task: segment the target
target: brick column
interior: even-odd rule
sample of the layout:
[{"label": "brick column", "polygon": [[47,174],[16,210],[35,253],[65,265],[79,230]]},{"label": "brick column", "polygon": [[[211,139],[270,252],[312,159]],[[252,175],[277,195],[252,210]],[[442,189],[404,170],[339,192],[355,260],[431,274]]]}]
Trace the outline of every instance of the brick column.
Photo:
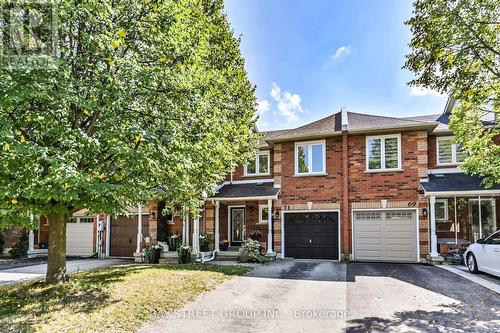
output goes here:
[{"label": "brick column", "polygon": [[341,218],[342,246],[342,253],[345,257],[349,257],[351,253],[351,240],[350,233],[352,229],[351,221],[350,217],[349,200],[349,153],[348,155],[349,141],[348,132],[343,130],[342,135],[342,195]]},{"label": "brick column", "polygon": [[[273,162],[273,166],[274,182],[275,186],[281,186],[282,182],[282,144],[274,144]],[[272,219],[273,233],[273,249],[276,253],[280,254],[282,250],[282,242],[281,217],[281,213],[277,218],[273,217]],[[281,211],[282,207],[282,201],[278,198],[274,203],[273,207],[269,210],[269,214],[274,216],[274,211]]]},{"label": "brick column", "polygon": [[156,241],[157,239],[158,218],[158,201],[156,200],[153,200],[149,201],[149,236],[152,238],[150,239]]}]

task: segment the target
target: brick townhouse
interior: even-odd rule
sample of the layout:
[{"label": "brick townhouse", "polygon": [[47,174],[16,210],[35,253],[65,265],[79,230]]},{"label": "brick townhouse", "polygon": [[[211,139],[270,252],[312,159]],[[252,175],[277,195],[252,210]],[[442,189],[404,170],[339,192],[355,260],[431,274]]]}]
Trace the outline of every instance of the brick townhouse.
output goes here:
[{"label": "brick townhouse", "polygon": [[269,254],[284,257],[339,260],[343,259],[406,262],[420,262],[426,260],[441,260],[454,248],[462,248],[498,229],[498,217],[500,213],[500,184],[485,190],[479,177],[466,175],[458,168],[466,154],[453,142],[448,123],[454,100],[449,100],[442,114],[424,116],[395,118],[356,113],[343,109],[335,114],[295,129],[264,132],[255,161],[236,169],[220,187],[215,195],[207,199],[202,223],[204,231],[215,236],[216,251],[220,240],[228,240],[232,246],[240,246],[251,231],[257,229],[265,235],[263,243]]},{"label": "brick townhouse", "polygon": [[[200,233],[213,235],[215,252],[221,256],[230,252],[237,256],[236,249],[247,239],[253,230],[260,230],[264,236],[261,241],[269,256],[314,259],[413,262],[441,260],[457,248],[462,248],[498,229],[500,212],[500,183],[486,190],[482,185],[480,177],[465,175],[459,167],[466,154],[454,143],[447,123],[455,101],[449,100],[443,113],[433,115],[395,118],[350,112],[345,109],[327,117],[294,129],[262,132],[259,150],[251,163],[236,168],[206,201],[199,217],[163,215],[163,203],[152,200],[147,207],[132,208],[128,216],[111,217],[103,214],[90,217],[79,211],[68,223],[68,253],[76,255],[90,255],[96,251],[103,256],[131,257],[142,250],[146,236],[153,240],[166,241],[173,235],[178,235],[183,243],[192,244],[196,253]],[[39,245],[45,243],[48,225],[42,217],[39,229],[30,233],[30,249],[40,253]],[[224,252],[220,245],[223,240],[229,241],[230,251]]]}]

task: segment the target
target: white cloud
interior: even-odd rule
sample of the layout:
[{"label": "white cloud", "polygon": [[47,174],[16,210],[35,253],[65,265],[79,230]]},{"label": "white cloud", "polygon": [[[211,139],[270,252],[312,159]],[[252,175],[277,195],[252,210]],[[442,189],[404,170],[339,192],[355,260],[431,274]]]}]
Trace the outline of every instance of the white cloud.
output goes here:
[{"label": "white cloud", "polygon": [[258,100],[257,103],[257,114],[260,115],[261,115],[266,112],[269,111],[270,107],[270,105],[269,101],[264,99],[265,100]]},{"label": "white cloud", "polygon": [[336,60],[346,56],[350,54],[351,52],[351,46],[349,45],[345,45],[347,46],[342,46],[337,49],[332,57],[333,60]]},{"label": "white cloud", "polygon": [[411,86],[410,89],[410,95],[415,96],[441,96],[443,95],[434,90],[428,88]]},{"label": "white cloud", "polygon": [[301,99],[300,95],[289,92],[290,91],[281,92],[281,89],[276,82],[273,82],[272,87],[270,94],[277,103],[278,114],[284,117],[287,123],[292,123],[298,120],[299,114],[304,112],[304,111],[301,105]]}]

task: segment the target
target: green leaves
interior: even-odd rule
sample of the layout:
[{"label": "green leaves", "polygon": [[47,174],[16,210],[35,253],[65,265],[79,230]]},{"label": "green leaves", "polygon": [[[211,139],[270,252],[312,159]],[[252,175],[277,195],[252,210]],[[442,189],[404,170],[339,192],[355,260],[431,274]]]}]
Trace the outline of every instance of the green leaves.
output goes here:
[{"label": "green leaves", "polygon": [[80,208],[117,213],[152,197],[159,197],[169,200],[171,206],[179,209],[182,205],[194,211],[198,206],[203,193],[210,193],[217,182],[252,153],[258,143],[256,137],[251,131],[255,109],[254,87],[248,81],[239,50],[239,42],[234,38],[222,8],[222,1],[183,0],[179,1],[105,1],[61,1],[59,8],[59,56],[55,67],[25,71],[0,67],[0,125],[0,208],[13,212],[9,203],[14,197],[17,201],[16,214],[21,211],[45,214],[55,211],[69,213]]},{"label": "green leaves", "polygon": [[418,86],[424,86],[445,93],[459,101],[459,105],[453,112],[450,127],[457,139],[469,153],[469,157],[461,167],[469,173],[485,176],[485,184],[489,186],[500,183],[500,154],[498,145],[500,113],[500,32],[498,28],[500,13],[500,2],[493,0],[420,0],[414,3],[414,15],[406,24],[410,26],[413,35],[410,45],[412,50],[404,67],[414,72],[417,77],[409,83]]}]

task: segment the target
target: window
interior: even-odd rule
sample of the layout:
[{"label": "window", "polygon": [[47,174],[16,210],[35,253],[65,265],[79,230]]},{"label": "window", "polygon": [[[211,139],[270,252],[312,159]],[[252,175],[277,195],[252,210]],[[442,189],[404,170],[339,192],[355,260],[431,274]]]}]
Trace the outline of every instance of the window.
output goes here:
[{"label": "window", "polygon": [[437,199],[435,203],[435,215],[436,221],[447,221],[448,219],[448,200],[446,199]]},{"label": "window", "polygon": [[467,155],[465,151],[461,148],[461,144],[457,144],[453,143],[453,137],[441,137],[437,139],[437,165],[455,164],[459,164],[464,162]]},{"label": "window", "polygon": [[267,205],[259,205],[259,224],[268,224],[269,220],[269,209]]},{"label": "window", "polygon": [[363,220],[380,220],[381,218],[381,213],[379,212],[356,212],[356,219]]},{"label": "window", "polygon": [[366,137],[366,157],[367,155],[366,165],[367,171],[373,171],[396,170],[401,169],[401,136],[399,135],[391,135],[372,137]]},{"label": "window", "polygon": [[492,235],[486,240],[486,244],[500,244],[500,231]]},{"label": "window", "polygon": [[323,174],[326,172],[325,145],[325,140],[321,141],[298,143],[295,144],[295,174],[298,175],[319,174]]},{"label": "window", "polygon": [[398,211],[396,212],[387,212],[386,215],[386,219],[403,220],[413,220],[413,213],[411,212],[406,212]]},{"label": "window", "polygon": [[269,172],[270,166],[270,155],[269,151],[265,151],[257,153],[255,160],[244,166],[244,173],[246,176],[255,175],[267,175],[271,172]]},{"label": "window", "polygon": [[72,217],[67,220],[67,223],[93,223],[94,221],[93,217]]}]

